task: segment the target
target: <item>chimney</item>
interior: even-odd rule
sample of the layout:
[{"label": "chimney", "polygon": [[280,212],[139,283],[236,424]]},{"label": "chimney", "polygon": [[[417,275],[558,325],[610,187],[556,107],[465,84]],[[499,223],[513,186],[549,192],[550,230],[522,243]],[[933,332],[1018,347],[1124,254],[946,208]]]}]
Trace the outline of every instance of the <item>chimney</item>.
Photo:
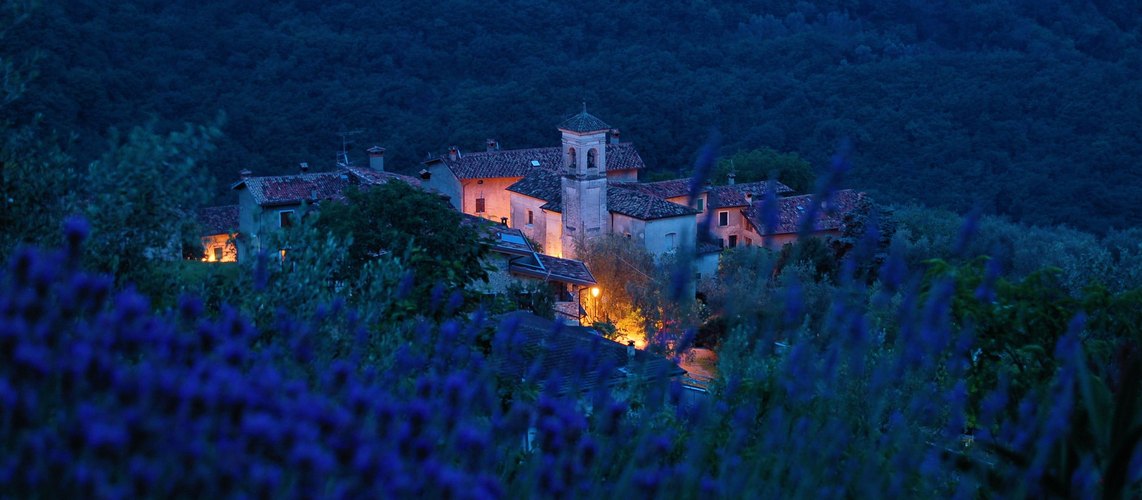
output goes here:
[{"label": "chimney", "polygon": [[307,162],[300,162],[299,167],[300,173],[304,174],[308,172],[309,168],[309,166]]},{"label": "chimney", "polygon": [[633,362],[636,354],[635,343],[632,339],[627,342],[627,356],[629,362]]},{"label": "chimney", "polygon": [[367,149],[367,151],[369,158],[369,165],[371,169],[380,172],[384,172],[384,156],[385,150],[386,149],[375,145]]},{"label": "chimney", "polygon": [[608,140],[609,144],[618,144],[620,141],[620,133],[619,129],[615,128],[610,130]]},{"label": "chimney", "polygon": [[497,151],[501,148],[498,143],[494,138],[489,138],[486,142],[486,147],[488,152]]},{"label": "chimney", "polygon": [[736,176],[735,173],[731,172],[727,174],[727,184],[733,186],[731,185],[735,185]]},{"label": "chimney", "polygon": [[252,175],[252,171],[248,169],[243,169],[239,172],[240,180],[245,180],[249,179]]},{"label": "chimney", "polygon": [[450,146],[449,151],[449,156],[450,160],[455,161],[460,158],[460,154],[459,150],[457,146]]},{"label": "chimney", "polygon": [[431,173],[429,170],[425,169],[421,169],[418,173],[419,177],[424,180],[429,180],[431,177]]}]

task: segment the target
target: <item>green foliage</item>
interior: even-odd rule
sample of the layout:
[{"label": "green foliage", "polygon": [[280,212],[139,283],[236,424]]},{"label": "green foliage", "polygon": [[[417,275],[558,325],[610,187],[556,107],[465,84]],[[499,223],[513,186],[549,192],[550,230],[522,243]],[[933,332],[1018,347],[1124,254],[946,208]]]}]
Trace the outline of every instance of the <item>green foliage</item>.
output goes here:
[{"label": "green foliage", "polygon": [[344,239],[350,238],[343,267],[336,268],[339,277],[351,280],[366,264],[386,255],[400,256],[404,264],[415,274],[414,296],[427,298],[433,288],[440,286],[447,290],[460,290],[473,280],[487,280],[482,261],[489,244],[477,224],[465,222],[462,215],[454,210],[445,199],[398,181],[392,181],[369,189],[348,191],[346,202],[325,203],[321,207],[315,227]]},{"label": "green foliage", "polygon": [[725,183],[730,172],[735,173],[735,182],[749,182],[767,180],[776,180],[788,186],[798,193],[809,193],[813,188],[816,177],[812,165],[794,152],[782,153],[767,147],[748,151],[743,151],[718,161],[713,177],[716,182]]},{"label": "green foliage", "polygon": [[580,258],[587,266],[596,280],[601,291],[599,298],[585,296],[583,300],[598,300],[597,310],[604,311],[592,320],[613,322],[626,338],[645,339],[646,327],[642,301],[640,295],[651,289],[656,271],[654,259],[643,247],[619,235],[605,235],[587,242],[580,250]]},{"label": "green foliage", "polygon": [[[36,75],[34,54],[14,54],[4,49],[0,54],[0,172],[0,255],[8,255],[15,246],[22,243],[48,244],[55,243],[62,221],[64,195],[74,189],[74,175],[70,168],[70,159],[59,146],[54,133],[44,127],[42,115],[36,114],[21,118],[15,107],[17,101],[26,97],[29,85]],[[10,31],[28,19],[31,2],[5,2],[0,14],[0,42],[7,46]]]},{"label": "green foliage", "polygon": [[506,299],[510,302],[510,306],[503,312],[508,312],[518,310],[526,310],[546,319],[554,319],[555,313],[555,298],[548,284],[541,282],[528,282],[512,281],[507,288]]},{"label": "green foliage", "polygon": [[199,164],[201,160],[213,150],[213,142],[221,134],[215,126],[187,126],[181,131],[161,136],[153,126],[133,129],[125,136],[114,135],[111,148],[102,159],[91,164],[84,175],[81,189],[70,201],[71,206],[88,216],[93,228],[87,254],[97,268],[115,275],[120,280],[135,280],[147,261],[158,260],[176,260],[182,257],[183,242],[198,245],[199,229],[195,223],[194,211],[206,199],[213,182]]},{"label": "green foliage", "polygon": [[[975,206],[1031,224],[1067,223],[1090,232],[1129,227],[1142,217],[1137,194],[1142,183],[1131,167],[1142,160],[1142,143],[1132,134],[1142,116],[1142,45],[1138,44],[1137,2],[1034,3],[993,0],[932,6],[928,3],[833,0],[817,2],[586,2],[575,9],[551,0],[491,6],[455,0],[427,4],[415,1],[269,4],[225,1],[210,4],[128,2],[104,10],[73,0],[47,2],[4,41],[13,53],[41,52],[39,90],[12,113],[46,118],[46,129],[77,134],[71,153],[83,164],[103,153],[107,130],[160,117],[163,130],[187,121],[206,123],[221,109],[232,117],[219,144],[220,160],[207,166],[223,187],[243,167],[267,174],[283,173],[302,160],[321,168],[340,141],[338,131],[360,129],[349,155],[364,163],[364,147],[375,142],[388,147],[387,164],[414,173],[425,155],[451,144],[479,150],[490,135],[509,148],[553,146],[559,139],[552,127],[586,100],[592,112],[623,130],[652,168],[672,176],[684,173],[713,125],[723,133],[727,154],[762,147],[800,154],[810,165],[824,166],[840,137],[855,142],[851,183],[893,203],[919,202],[964,213]],[[545,25],[542,36],[519,30],[523,25]],[[492,56],[505,64],[470,64]]]}]

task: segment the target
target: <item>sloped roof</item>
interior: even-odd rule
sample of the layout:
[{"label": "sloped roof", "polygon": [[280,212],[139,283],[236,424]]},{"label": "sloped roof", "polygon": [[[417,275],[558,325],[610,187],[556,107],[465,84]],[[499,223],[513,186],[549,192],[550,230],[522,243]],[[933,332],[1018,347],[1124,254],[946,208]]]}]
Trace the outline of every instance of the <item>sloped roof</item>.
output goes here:
[{"label": "sloped roof", "polygon": [[606,131],[612,128],[600,119],[590,114],[585,110],[565,120],[557,126],[558,129],[572,132],[581,133],[601,131]]},{"label": "sloped roof", "polygon": [[556,281],[576,284],[581,285],[596,285],[597,281],[589,270],[584,262],[576,260],[560,258],[538,253],[536,254],[543,266],[545,271],[550,273],[550,277]]},{"label": "sloped roof", "polygon": [[[672,198],[690,195],[691,179],[687,178],[677,179],[643,183],[637,182],[616,182],[612,185],[629,189],[633,189],[643,193],[661,198]],[[698,192],[705,191],[708,187],[704,186]]]},{"label": "sloped roof", "polygon": [[[700,213],[695,209],[667,201],[660,197],[644,192],[642,184],[627,182],[616,182],[608,184],[607,197],[608,210],[642,220],[651,220],[684,215],[692,215]],[[554,171],[546,169],[537,169],[524,178],[508,187],[508,190],[545,201],[541,208],[545,210],[562,213],[562,199],[561,176]]]},{"label": "sloped roof", "polygon": [[636,190],[628,189],[618,186],[608,186],[607,197],[607,206],[609,211],[643,220],[651,220],[672,217],[698,214],[698,210],[643,193]]},{"label": "sloped roof", "polygon": [[506,190],[546,201],[557,200],[561,197],[561,177],[555,170],[543,168],[538,168],[530,171],[525,177],[509,186]]},{"label": "sloped roof", "polygon": [[581,285],[591,285],[598,284],[583,261],[553,257],[536,252],[520,230],[492,223],[484,219],[473,217],[479,224],[483,224],[492,235],[492,250],[517,256],[511,262],[509,271],[515,273],[546,280]]},{"label": "sloped roof", "polygon": [[[459,154],[455,160],[448,155],[443,155],[424,162],[428,164],[439,162],[445,164],[458,179],[503,178],[525,177],[529,172],[539,168],[557,171],[562,165],[563,160],[561,147],[485,151]],[[621,143],[606,145],[606,170],[645,169],[645,164],[632,143]]]},{"label": "sloped roof", "polygon": [[[764,209],[764,199],[755,198],[754,203],[742,212],[761,235],[779,234],[789,234],[799,232],[802,221],[811,210],[815,195],[801,195],[781,198],[777,198],[777,210],[774,231],[767,232]],[[844,216],[854,209],[864,194],[849,189],[834,192],[817,212],[816,220],[810,230],[817,231],[836,230],[842,228]]]},{"label": "sloped roof", "polygon": [[362,185],[376,185],[383,184],[391,180],[400,180],[415,186],[420,186],[419,180],[403,175],[354,167],[348,167],[332,172],[304,173],[294,175],[251,177],[235,183],[231,189],[248,189],[256,204],[266,206],[293,204],[308,200],[314,201],[325,200],[342,200],[346,189],[351,186]]},{"label": "sloped roof", "polygon": [[505,342],[495,342],[491,360],[498,375],[518,380],[529,375],[536,375],[546,382],[554,382],[560,393],[586,392],[598,387],[608,387],[624,383],[661,380],[686,374],[685,370],[666,358],[641,350],[635,350],[633,358],[628,355],[627,347],[596,334],[591,328],[563,325],[527,312],[517,311],[501,315],[497,335],[505,335]]},{"label": "sloped roof", "polygon": [[[643,220],[648,220],[691,215],[695,215],[698,210],[665,200],[661,197],[644,192],[643,185],[636,183],[610,183],[606,189],[606,210]],[[540,208],[548,211],[563,212],[563,190],[561,176],[552,170],[537,169],[506,189],[511,192],[527,195],[546,202]]]},{"label": "sloped roof", "polygon": [[[746,207],[750,205],[750,200],[745,196],[749,193],[754,201],[765,197],[768,187],[768,181],[753,182],[710,187],[707,196],[709,208],[714,209],[732,207]],[[792,189],[782,183],[774,181],[776,194],[792,193]]]},{"label": "sloped roof", "polygon": [[224,206],[206,207],[202,208],[197,211],[198,221],[203,230],[203,236],[221,234],[228,234],[237,230],[239,222],[239,209],[238,205],[226,205]]}]

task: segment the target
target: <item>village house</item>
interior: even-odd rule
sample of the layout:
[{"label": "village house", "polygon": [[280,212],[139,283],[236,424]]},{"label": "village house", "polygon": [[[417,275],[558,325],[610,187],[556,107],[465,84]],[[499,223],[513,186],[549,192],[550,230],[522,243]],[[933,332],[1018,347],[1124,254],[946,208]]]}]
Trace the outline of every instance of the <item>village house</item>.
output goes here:
[{"label": "village house", "polygon": [[767,222],[766,217],[767,208],[762,200],[755,200],[745,209],[740,212],[746,220],[746,234],[758,241],[763,241],[767,247],[777,249],[786,244],[795,242],[803,230],[808,234],[819,237],[826,236],[839,236],[843,228],[845,215],[851,213],[863,198],[865,194],[848,189],[835,192],[829,199],[823,201],[817,209],[813,224],[802,227],[809,211],[813,210],[815,201],[812,195],[789,196],[776,199],[776,209],[769,209],[773,218]]},{"label": "village house", "polygon": [[[619,142],[618,131],[584,110],[556,126],[561,135],[561,147],[503,150],[495,140],[489,140],[485,151],[465,154],[453,145],[448,154],[427,160],[420,176],[425,184],[449,196],[454,206],[468,214],[496,221],[519,230],[538,246],[537,251],[550,256],[575,258],[576,246],[597,235],[614,234],[633,239],[656,257],[675,251],[694,251],[696,276],[710,276],[716,271],[719,252],[730,247],[767,245],[773,249],[797,239],[800,218],[810,200],[808,196],[791,196],[791,188],[777,181],[736,183],[731,173],[728,185],[693,187],[689,178],[639,183],[639,172],[647,167],[633,145]],[[836,195],[835,204],[816,213],[819,219],[807,234],[820,237],[838,233],[851,194]],[[771,188],[779,203],[780,223],[768,233],[760,223],[762,204]]]},{"label": "village house", "polygon": [[554,297],[556,320],[572,324],[582,324],[585,313],[581,300],[585,291],[596,286],[597,282],[585,264],[581,261],[554,257],[537,252],[526,239],[521,231],[498,224],[488,223],[487,233],[491,240],[491,251],[485,260],[489,270],[487,283],[478,282],[473,285],[476,291],[487,294],[508,294],[512,284],[541,284],[547,293]]},{"label": "village house", "polygon": [[[267,251],[285,256],[286,248],[279,248],[272,235],[297,224],[314,205],[330,200],[343,200],[349,187],[365,188],[396,180],[427,189],[419,179],[385,171],[383,164],[384,149],[375,146],[369,149],[370,167],[362,168],[343,162],[335,171],[310,173],[304,163],[299,174],[278,176],[252,176],[249,171],[244,171],[240,180],[231,187],[238,192],[238,205],[205,209],[201,217],[211,232],[202,239],[208,262],[236,261],[239,255],[253,255],[249,252]],[[491,270],[488,283],[475,283],[475,290],[488,294],[506,294],[511,283],[540,283],[555,300],[556,311],[562,321],[579,324],[583,311],[578,301],[583,291],[597,284],[594,278],[583,262],[541,254],[534,249],[520,231],[473,216],[474,223],[486,224],[486,232],[492,243],[485,265]]]},{"label": "village house", "polygon": [[351,187],[365,187],[397,180],[416,186],[420,186],[420,181],[413,177],[384,171],[384,149],[375,146],[369,149],[370,163],[368,169],[341,163],[335,171],[310,173],[306,163],[301,163],[301,170],[298,174],[279,176],[253,176],[248,170],[244,170],[239,181],[232,185],[232,189],[238,192],[238,225],[237,250],[239,255],[253,255],[249,252],[267,251],[280,252],[266,237],[274,232],[296,225],[309,206],[327,200],[343,200],[347,189]]},{"label": "village house", "polygon": [[239,209],[238,205],[227,205],[225,206],[207,207],[197,211],[199,225],[202,229],[201,240],[204,252],[201,260],[205,262],[236,262],[238,257],[235,241],[238,233]]}]

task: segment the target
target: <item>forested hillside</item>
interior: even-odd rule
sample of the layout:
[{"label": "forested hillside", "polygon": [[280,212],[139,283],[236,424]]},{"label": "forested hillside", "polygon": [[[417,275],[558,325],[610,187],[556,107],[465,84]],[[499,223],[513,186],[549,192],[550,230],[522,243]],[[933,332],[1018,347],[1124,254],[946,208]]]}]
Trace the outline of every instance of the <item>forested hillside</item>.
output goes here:
[{"label": "forested hillside", "polygon": [[221,189],[243,167],[262,173],[292,171],[300,160],[328,169],[345,130],[357,144],[351,155],[363,161],[365,146],[383,144],[395,169],[413,170],[424,156],[455,144],[472,150],[494,136],[507,148],[552,145],[557,138],[553,126],[586,101],[592,112],[620,128],[657,173],[686,171],[713,128],[719,130],[723,154],[765,147],[797,153],[822,169],[840,138],[851,138],[855,148],[850,184],[889,202],[914,202],[964,212],[976,206],[1029,223],[1064,223],[1095,232],[1135,225],[1142,213],[1142,99],[1142,4],[1136,2],[828,0],[820,2],[665,0],[555,2],[550,0],[336,2],[130,1],[108,4],[63,0],[44,3],[6,35],[4,52],[39,72],[21,101],[7,109],[26,122],[40,112],[44,132],[53,132],[79,166],[102,155],[112,128],[126,129],[151,122],[160,130],[182,130],[184,122],[211,124],[224,112],[223,137],[207,166]]}]

